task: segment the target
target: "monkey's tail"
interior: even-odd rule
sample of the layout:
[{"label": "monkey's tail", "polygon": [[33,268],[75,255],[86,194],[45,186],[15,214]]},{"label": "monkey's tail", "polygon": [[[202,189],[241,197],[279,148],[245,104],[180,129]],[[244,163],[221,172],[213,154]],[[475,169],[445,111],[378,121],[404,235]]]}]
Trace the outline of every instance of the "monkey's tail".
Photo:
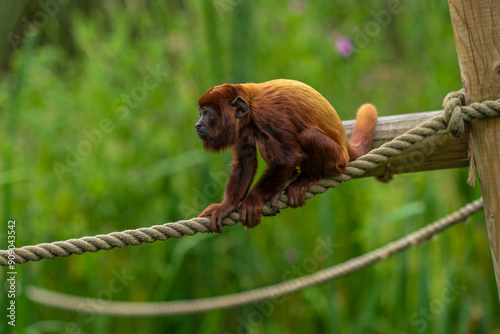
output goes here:
[{"label": "monkey's tail", "polygon": [[352,153],[351,154],[351,160],[354,160],[367,153],[368,153],[371,147],[375,131],[375,127],[377,120],[377,110],[373,105],[369,104],[364,104],[359,108],[357,112],[356,121],[353,132],[349,141],[350,143]]}]

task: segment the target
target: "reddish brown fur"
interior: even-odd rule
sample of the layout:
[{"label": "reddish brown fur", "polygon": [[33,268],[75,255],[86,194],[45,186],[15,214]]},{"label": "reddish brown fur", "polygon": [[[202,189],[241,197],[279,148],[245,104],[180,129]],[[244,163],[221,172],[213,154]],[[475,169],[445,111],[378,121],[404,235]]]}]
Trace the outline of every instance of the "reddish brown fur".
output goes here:
[{"label": "reddish brown fur", "polygon": [[[280,79],[257,84],[253,83],[233,85],[226,84],[212,88],[200,98],[199,105],[201,116],[196,128],[208,129],[209,134],[203,141],[205,149],[216,151],[232,146],[234,162],[223,202],[219,204],[212,204],[204,210],[200,216],[212,216],[211,231],[220,231],[222,218],[241,205],[241,221],[248,227],[259,225],[263,204],[273,198],[273,203],[286,186],[290,205],[296,207],[305,205],[305,190],[318,179],[343,173],[349,162],[368,152],[371,146],[377,115],[376,110],[372,105],[366,104],[359,108],[355,127],[350,143],[347,139],[345,130],[337,113],[327,100],[319,93],[309,86],[297,81]],[[268,165],[268,169],[251,190],[248,192],[257,168],[256,148]],[[248,106],[248,113],[239,118],[234,117],[237,107],[230,104],[239,96]],[[211,115],[209,120],[203,117],[202,110],[209,111]],[[296,177],[298,167],[301,173]]]}]

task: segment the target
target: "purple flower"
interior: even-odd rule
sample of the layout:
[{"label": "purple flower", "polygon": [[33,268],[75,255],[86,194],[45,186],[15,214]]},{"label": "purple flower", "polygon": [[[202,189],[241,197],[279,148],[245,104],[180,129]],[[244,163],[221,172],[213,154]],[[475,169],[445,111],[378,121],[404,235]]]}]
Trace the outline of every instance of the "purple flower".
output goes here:
[{"label": "purple flower", "polygon": [[353,53],[354,49],[352,42],[346,37],[342,35],[337,35],[334,40],[334,45],[336,49],[340,56],[347,58],[348,57]]}]

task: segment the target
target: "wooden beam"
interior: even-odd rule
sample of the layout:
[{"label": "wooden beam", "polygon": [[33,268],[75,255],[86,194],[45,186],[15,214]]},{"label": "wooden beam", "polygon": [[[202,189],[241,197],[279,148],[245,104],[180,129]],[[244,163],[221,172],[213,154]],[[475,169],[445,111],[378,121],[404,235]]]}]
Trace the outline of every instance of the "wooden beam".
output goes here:
[{"label": "wooden beam", "polygon": [[[448,132],[443,130],[428,138],[422,142],[405,151],[400,155],[389,160],[393,173],[398,174],[449,168],[465,167],[469,165],[468,158],[468,150],[467,135],[460,139],[454,139],[449,136]],[[376,130],[373,147],[376,148],[400,135],[435,116],[444,113],[441,111],[408,114],[380,117],[377,122]],[[363,176],[379,176],[384,174],[386,163],[369,172]],[[348,137],[351,135],[355,121],[343,121]]]},{"label": "wooden beam", "polygon": [[[466,97],[466,103],[478,102],[500,98],[500,1],[482,0],[448,0],[449,5],[463,85]],[[484,204],[484,208],[490,244],[498,291],[500,296],[500,157],[500,119],[484,119],[471,122],[471,133],[473,153],[478,172]]]}]

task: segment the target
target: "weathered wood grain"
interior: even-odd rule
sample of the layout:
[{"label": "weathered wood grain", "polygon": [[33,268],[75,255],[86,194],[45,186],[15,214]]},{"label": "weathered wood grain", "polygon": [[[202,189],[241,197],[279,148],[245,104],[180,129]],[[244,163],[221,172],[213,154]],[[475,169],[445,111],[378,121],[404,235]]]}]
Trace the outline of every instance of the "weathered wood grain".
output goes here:
[{"label": "weathered wood grain", "polygon": [[[489,100],[494,100],[500,98],[500,1],[482,0],[448,0],[449,5],[457,52],[467,104]],[[480,181],[489,238],[498,291],[500,297],[500,119],[487,119],[470,122],[473,153]]]}]

